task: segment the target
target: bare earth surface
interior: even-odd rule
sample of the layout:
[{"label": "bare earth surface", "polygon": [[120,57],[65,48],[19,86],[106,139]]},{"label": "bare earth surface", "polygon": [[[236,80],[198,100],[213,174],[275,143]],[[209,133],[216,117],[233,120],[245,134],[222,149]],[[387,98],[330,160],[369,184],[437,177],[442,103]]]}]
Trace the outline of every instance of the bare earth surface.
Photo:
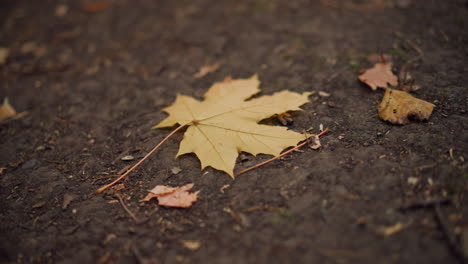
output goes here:
[{"label": "bare earth surface", "polygon": [[[467,96],[468,10],[466,1],[375,1],[318,1],[294,0],[222,1],[210,0],[186,1],[118,0],[100,3],[103,10],[83,10],[83,1],[26,1],[0,0],[0,46],[11,50],[8,59],[0,68],[0,100],[7,96],[16,110],[29,112],[23,118],[0,122],[0,210],[0,263],[413,263],[462,263],[468,247],[468,169]],[[178,133],[124,182],[125,190],[97,195],[93,191],[112,180],[112,175],[139,159],[169,133],[170,129],[149,129],[167,115],[160,110],[172,103],[178,92],[200,98],[211,84],[227,77],[244,78],[259,74],[263,95],[286,89],[298,92],[325,91],[332,96],[312,95],[303,112],[295,113],[289,129],[318,131],[321,124],[333,131],[322,138],[322,148],[317,151],[307,148],[232,180],[226,174],[210,169],[199,171],[200,163],[193,154],[174,159],[183,133]],[[371,67],[366,57],[374,52],[393,55],[395,73],[412,60],[411,73],[422,88],[413,94],[436,105],[429,121],[397,126],[382,122],[377,115],[377,107],[383,95],[382,91],[373,92],[357,80],[360,70]],[[139,202],[155,184],[180,185],[191,182],[200,190],[200,199],[190,209],[172,209]],[[245,169],[270,157],[244,154],[237,161],[236,170]],[[220,63],[218,70],[201,78],[192,77],[200,67]],[[141,222],[136,223],[124,210],[116,196],[120,197]],[[121,161],[125,155],[133,155],[135,161]],[[175,167],[182,170],[177,175],[172,172]]]}]

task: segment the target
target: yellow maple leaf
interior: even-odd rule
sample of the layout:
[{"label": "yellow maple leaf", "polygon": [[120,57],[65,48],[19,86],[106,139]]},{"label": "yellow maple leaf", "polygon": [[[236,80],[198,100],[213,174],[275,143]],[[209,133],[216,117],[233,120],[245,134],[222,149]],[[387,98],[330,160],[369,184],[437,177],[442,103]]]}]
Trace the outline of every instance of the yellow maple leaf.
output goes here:
[{"label": "yellow maple leaf", "polygon": [[300,106],[308,102],[308,96],[312,93],[306,92],[301,94],[288,91],[282,91],[269,96],[264,96],[250,100],[248,99],[259,92],[260,82],[256,74],[250,78],[233,80],[227,79],[223,82],[214,83],[204,96],[205,101],[199,101],[191,97],[178,94],[174,104],[162,110],[170,114],[167,118],[152,128],[170,127],[177,124],[182,125],[189,124],[188,128],[181,143],[177,156],[189,153],[195,153],[201,162],[201,170],[208,166],[225,172],[234,177],[233,171],[238,154],[243,151],[254,155],[261,154],[279,155],[282,150],[288,147],[297,145],[297,143],[306,139],[306,135],[291,131],[284,127],[261,125],[258,122],[275,114],[279,114],[289,111],[300,111]]},{"label": "yellow maple leaf", "polygon": [[403,125],[409,123],[409,117],[413,117],[418,120],[427,120],[430,116],[435,105],[420,99],[416,98],[412,96],[408,93],[403,91],[395,90],[387,88],[384,96],[378,108],[379,116],[382,120],[387,121],[393,124],[401,124]]}]

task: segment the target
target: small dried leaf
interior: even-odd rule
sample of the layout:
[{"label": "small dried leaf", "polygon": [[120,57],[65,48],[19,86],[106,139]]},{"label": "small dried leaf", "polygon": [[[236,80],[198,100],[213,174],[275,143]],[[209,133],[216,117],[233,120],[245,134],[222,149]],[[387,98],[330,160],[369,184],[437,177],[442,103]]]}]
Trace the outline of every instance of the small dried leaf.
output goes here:
[{"label": "small dried leaf", "polygon": [[127,155],[123,157],[120,159],[123,161],[130,161],[134,160],[134,157],[130,155]]},{"label": "small dried leaf", "polygon": [[320,148],[321,146],[321,144],[318,136],[315,136],[314,138],[313,145],[310,145],[309,148],[313,149],[311,150],[316,150]]},{"label": "small dried leaf", "polygon": [[390,236],[395,234],[403,230],[404,226],[402,223],[395,223],[397,224],[387,227],[383,227],[379,229],[379,232],[385,236]]},{"label": "small dried leaf", "polygon": [[188,208],[197,200],[198,196],[198,192],[192,193],[179,189],[173,193],[169,195],[158,197],[158,204],[162,206],[171,207]]},{"label": "small dried leaf", "polygon": [[8,99],[6,98],[5,98],[3,103],[4,104],[0,105],[0,120],[4,120],[14,116],[16,115],[16,111],[14,109],[9,103]]},{"label": "small dried leaf", "polygon": [[154,198],[158,198],[158,204],[162,206],[171,207],[188,208],[197,200],[199,192],[191,193],[189,191],[195,184],[188,184],[180,187],[173,187],[161,185],[158,185],[150,191],[150,193],[143,199],[141,201],[145,202],[150,200]]},{"label": "small dried leaf", "polygon": [[199,241],[195,240],[180,240],[181,244],[186,248],[194,251],[199,249],[201,245],[201,243]]},{"label": "small dried leaf", "polygon": [[192,76],[195,78],[200,78],[208,74],[216,71],[220,66],[219,64],[213,64],[215,65],[210,65],[201,67],[197,73]]},{"label": "small dried leaf", "polygon": [[64,4],[60,4],[56,6],[54,14],[58,17],[62,17],[66,15],[68,11],[68,6]]},{"label": "small dried leaf", "polygon": [[150,191],[146,197],[141,200],[142,202],[146,202],[154,198],[156,198],[160,196],[162,196],[173,193],[177,188],[178,187],[172,187],[161,185],[157,185]]},{"label": "small dried leaf", "polygon": [[319,91],[318,94],[322,97],[329,97],[330,95],[331,94],[324,91]]},{"label": "small dried leaf", "polygon": [[370,86],[372,90],[376,90],[379,87],[384,88],[388,88],[388,84],[394,86],[398,85],[398,79],[392,72],[392,63],[376,63],[373,68],[367,70],[357,78],[361,81],[365,83]]},{"label": "small dried leaf", "polygon": [[33,205],[32,206],[33,210],[34,209],[43,207],[46,203],[47,202],[42,201],[37,203]]},{"label": "small dried leaf", "polygon": [[5,64],[9,54],[9,49],[7,48],[0,47],[0,65],[1,65]]},{"label": "small dried leaf", "polygon": [[413,117],[418,120],[427,120],[430,116],[435,105],[425,101],[416,98],[407,93],[407,92],[390,89],[386,89],[385,94],[378,108],[379,116],[382,120],[387,121],[393,124],[399,124],[403,125],[409,123],[409,117]]},{"label": "small dried leaf", "polygon": [[66,193],[68,194],[64,194],[63,200],[62,207],[63,210],[67,209],[67,208],[72,201],[76,198],[75,195],[70,194]]},{"label": "small dried leaf", "polygon": [[387,54],[372,54],[368,55],[367,59],[371,64],[375,64],[380,62],[383,63],[388,63],[388,62],[392,63],[393,61],[393,59],[391,55]]}]

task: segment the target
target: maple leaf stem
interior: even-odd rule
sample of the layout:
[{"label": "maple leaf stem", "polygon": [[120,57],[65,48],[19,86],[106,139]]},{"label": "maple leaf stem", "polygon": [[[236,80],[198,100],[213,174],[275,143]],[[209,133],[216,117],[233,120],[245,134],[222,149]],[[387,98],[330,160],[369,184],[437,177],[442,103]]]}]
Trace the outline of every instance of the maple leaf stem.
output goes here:
[{"label": "maple leaf stem", "polygon": [[118,178],[112,182],[98,189],[95,193],[99,194],[100,193],[101,193],[110,187],[111,187],[121,180],[127,176],[134,170],[142,163],[147,159],[165,142],[172,136],[177,132],[188,125],[192,123],[193,122],[189,122],[176,128],[168,135],[157,145],[140,160],[123,174]]},{"label": "maple leaf stem", "polygon": [[[309,142],[307,139],[306,141],[287,151],[282,153],[281,154],[270,159],[266,161],[260,163],[248,168],[241,171],[235,176],[237,176],[252,170],[267,164],[288,154],[296,150],[309,143]],[[319,137],[329,132],[330,130],[327,128],[317,135]]]}]

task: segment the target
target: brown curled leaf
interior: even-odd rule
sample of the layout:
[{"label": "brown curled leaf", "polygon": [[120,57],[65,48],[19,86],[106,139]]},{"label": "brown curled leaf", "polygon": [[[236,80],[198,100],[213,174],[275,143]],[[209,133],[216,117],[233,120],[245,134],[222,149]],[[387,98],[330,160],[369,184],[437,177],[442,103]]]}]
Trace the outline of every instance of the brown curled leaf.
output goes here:
[{"label": "brown curled leaf", "polygon": [[384,96],[378,108],[379,116],[382,120],[387,121],[393,124],[399,124],[404,125],[409,123],[409,117],[412,117],[417,120],[428,120],[430,116],[435,105],[420,99],[415,98],[408,93],[403,91],[395,90],[387,88]]}]

